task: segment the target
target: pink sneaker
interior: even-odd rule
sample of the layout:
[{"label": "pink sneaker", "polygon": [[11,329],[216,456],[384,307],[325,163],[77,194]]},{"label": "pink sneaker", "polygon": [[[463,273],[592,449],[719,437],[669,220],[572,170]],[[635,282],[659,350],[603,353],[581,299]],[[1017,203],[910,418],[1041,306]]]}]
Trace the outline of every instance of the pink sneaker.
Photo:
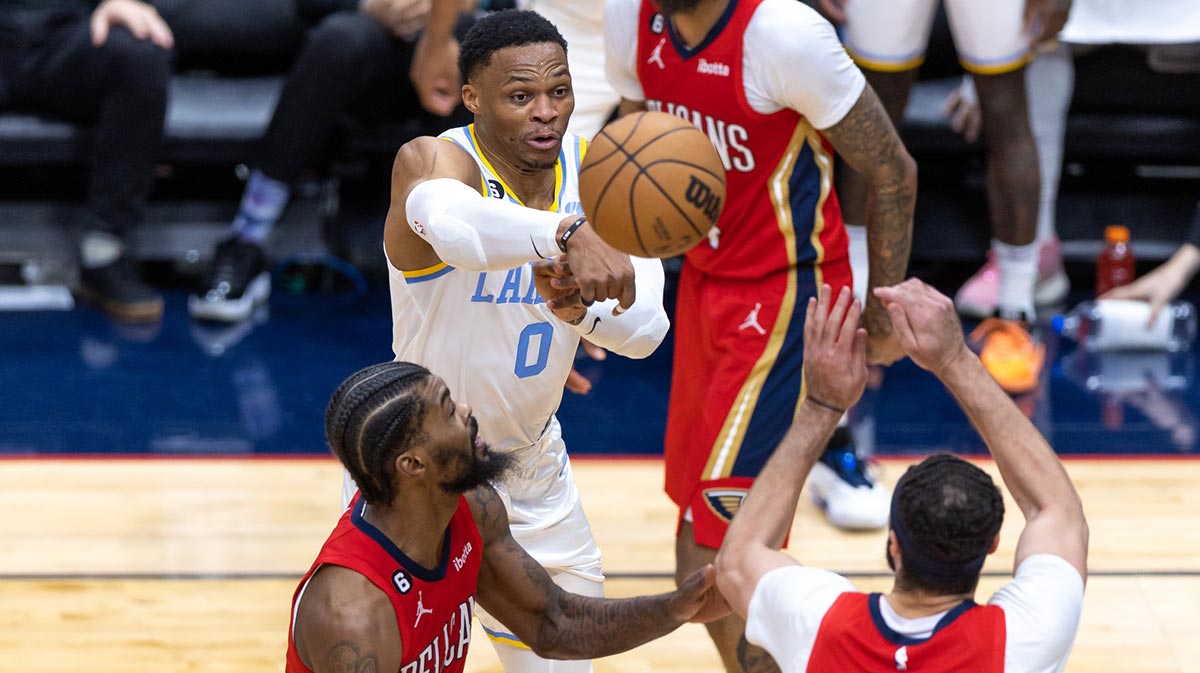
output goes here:
[{"label": "pink sneaker", "polygon": [[[998,299],[999,285],[999,272],[992,253],[989,249],[986,263],[961,287],[955,297],[956,308],[962,315],[982,319],[994,315]],[[1034,304],[1039,306],[1057,303],[1065,298],[1069,290],[1069,282],[1063,268],[1059,239],[1053,238],[1039,247],[1038,272],[1034,290]]]}]

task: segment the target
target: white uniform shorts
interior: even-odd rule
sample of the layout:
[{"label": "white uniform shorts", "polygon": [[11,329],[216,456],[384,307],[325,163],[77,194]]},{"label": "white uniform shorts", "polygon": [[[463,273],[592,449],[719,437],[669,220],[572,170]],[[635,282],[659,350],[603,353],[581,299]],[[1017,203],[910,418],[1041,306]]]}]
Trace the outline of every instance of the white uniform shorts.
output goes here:
[{"label": "white uniform shorts", "polygon": [[[846,21],[841,32],[846,49],[860,66],[868,70],[890,72],[909,70],[918,67],[923,61],[937,7],[938,0],[845,0]],[[980,75],[993,75],[1012,71],[1024,66],[1031,57],[1030,36],[1023,30],[1025,0],[945,0],[947,14],[960,62],[967,71]]]}]

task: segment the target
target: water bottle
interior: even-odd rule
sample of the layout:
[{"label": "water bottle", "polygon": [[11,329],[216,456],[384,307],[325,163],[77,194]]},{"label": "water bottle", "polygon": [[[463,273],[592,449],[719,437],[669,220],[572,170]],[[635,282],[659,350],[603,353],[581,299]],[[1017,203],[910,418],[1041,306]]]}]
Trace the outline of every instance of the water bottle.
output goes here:
[{"label": "water bottle", "polygon": [[1111,225],[1105,228],[1105,246],[1097,260],[1096,294],[1099,296],[1113,288],[1128,284],[1135,278],[1135,259],[1129,243],[1130,233],[1127,227],[1119,225]]},{"label": "water bottle", "polygon": [[1196,309],[1188,302],[1178,301],[1162,308],[1153,323],[1149,323],[1150,305],[1146,302],[1130,300],[1099,300],[1092,302],[1084,302],[1067,314],[1054,317],[1051,324],[1055,331],[1076,341],[1088,351],[1139,350],[1154,350],[1176,352],[1188,350],[1195,337],[1197,330]]}]

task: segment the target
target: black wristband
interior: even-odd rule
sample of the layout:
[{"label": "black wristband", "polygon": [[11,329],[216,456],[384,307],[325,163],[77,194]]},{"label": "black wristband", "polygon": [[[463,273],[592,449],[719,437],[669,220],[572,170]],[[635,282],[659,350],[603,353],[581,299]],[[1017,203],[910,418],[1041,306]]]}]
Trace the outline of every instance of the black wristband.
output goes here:
[{"label": "black wristband", "polygon": [[580,226],[587,222],[586,216],[580,216],[578,219],[568,226],[558,240],[558,246],[563,253],[567,253],[567,245],[569,240]]},{"label": "black wristband", "polygon": [[808,401],[816,405],[843,415],[846,410],[821,401],[810,395],[806,397]]}]

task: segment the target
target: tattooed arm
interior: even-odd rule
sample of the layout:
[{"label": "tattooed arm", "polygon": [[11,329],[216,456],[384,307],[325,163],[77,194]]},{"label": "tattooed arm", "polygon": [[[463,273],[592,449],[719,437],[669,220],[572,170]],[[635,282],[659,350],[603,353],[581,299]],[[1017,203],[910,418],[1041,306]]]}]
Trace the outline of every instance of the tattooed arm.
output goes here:
[{"label": "tattooed arm", "polygon": [[[892,286],[904,280],[910,253],[917,181],[917,171],[915,163],[904,147],[884,108],[873,90],[867,85],[856,103],[842,120],[821,132],[832,144],[839,155],[869,181],[867,208],[867,229],[869,253],[869,288]],[[863,322],[869,334],[868,358],[871,363],[889,364],[903,356],[886,311],[870,289],[867,294]]]},{"label": "tattooed arm", "polygon": [[727,614],[728,607],[715,589],[712,566],[702,569],[687,578],[679,589],[669,593],[625,599],[610,599],[587,597],[567,592],[554,584],[546,570],[517,544],[511,534],[504,505],[491,487],[483,486],[468,496],[471,508],[484,540],[484,551],[476,597],[478,604],[505,625],[539,656],[554,659],[583,659],[600,657],[622,652],[669,633],[687,621],[710,621]]},{"label": "tattooed arm", "polygon": [[400,670],[402,649],[395,612],[388,597],[364,576],[352,570],[338,566],[323,566],[311,578],[297,607],[293,635],[296,649],[302,662],[315,673],[372,673]]}]

